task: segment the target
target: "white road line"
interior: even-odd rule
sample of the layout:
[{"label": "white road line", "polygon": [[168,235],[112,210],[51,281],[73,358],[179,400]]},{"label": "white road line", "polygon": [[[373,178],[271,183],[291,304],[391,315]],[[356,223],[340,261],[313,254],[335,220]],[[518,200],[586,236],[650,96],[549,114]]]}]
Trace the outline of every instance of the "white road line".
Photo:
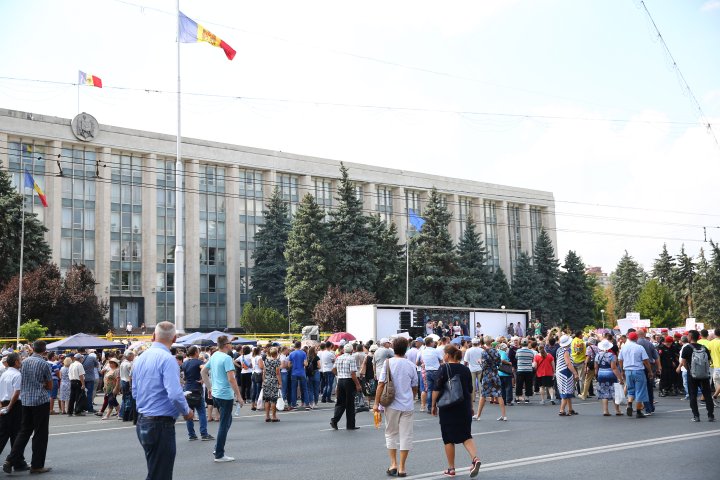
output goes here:
[{"label": "white road line", "polygon": [[661,411],[657,413],[673,413],[678,412],[691,411],[691,408],[688,408],[684,409],[679,409],[675,410]]},{"label": "white road line", "polygon": [[[511,430],[499,430],[497,431],[484,432],[476,433],[472,433],[473,436],[486,435],[499,433],[508,432]],[[442,440],[442,437],[439,437],[435,438],[419,440],[415,440],[414,439],[413,444],[434,441]]]},{"label": "white road line", "polygon": [[[598,447],[560,452],[538,456],[528,457],[486,464],[481,467],[481,473],[489,471],[549,462],[577,457],[611,452],[625,449],[643,447],[676,442],[704,437],[720,436],[720,429],[707,431],[656,438],[618,444],[612,444]],[[410,480],[441,478],[443,477],[443,472],[432,472],[406,477]],[[462,473],[469,472],[469,467],[457,469],[455,473]]]},{"label": "white road line", "polygon": [[[414,420],[414,423],[427,422],[425,421],[438,420],[434,417],[432,418],[428,418],[416,420]],[[335,430],[332,428],[328,428],[319,430],[321,432],[330,431]],[[367,425],[357,425],[360,427],[374,427],[374,424],[369,424]],[[345,428],[340,427],[337,429],[341,430],[345,430]]]},{"label": "white road line", "polygon": [[112,430],[129,429],[133,428],[134,430],[135,426],[128,426],[124,427],[116,427],[101,429],[97,429],[78,431],[54,433],[48,435],[50,436],[58,436],[76,434],[84,433],[99,432]]}]

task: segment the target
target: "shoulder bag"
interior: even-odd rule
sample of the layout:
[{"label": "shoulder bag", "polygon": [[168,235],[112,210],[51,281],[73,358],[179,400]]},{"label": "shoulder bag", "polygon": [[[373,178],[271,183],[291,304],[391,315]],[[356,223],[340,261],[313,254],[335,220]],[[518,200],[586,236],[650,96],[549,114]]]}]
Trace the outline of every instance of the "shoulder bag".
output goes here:
[{"label": "shoulder bag", "polygon": [[385,360],[386,376],[386,381],[384,382],[384,386],[383,391],[380,398],[380,403],[383,407],[387,407],[393,403],[395,396],[395,389],[391,374],[390,365],[390,359]]},{"label": "shoulder bag", "polygon": [[449,365],[445,364],[447,371],[448,380],[446,382],[443,388],[442,394],[437,403],[438,408],[444,408],[452,406],[462,402],[464,398],[461,380],[458,374],[451,376],[451,371]]}]

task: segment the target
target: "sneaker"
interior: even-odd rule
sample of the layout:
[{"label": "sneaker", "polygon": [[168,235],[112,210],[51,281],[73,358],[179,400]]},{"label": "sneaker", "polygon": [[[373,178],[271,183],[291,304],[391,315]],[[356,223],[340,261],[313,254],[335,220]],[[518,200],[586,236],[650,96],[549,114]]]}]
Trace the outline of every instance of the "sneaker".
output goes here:
[{"label": "sneaker", "polygon": [[696,417],[693,417],[691,421],[694,422],[700,422],[700,417],[694,416]]},{"label": "sneaker", "polygon": [[632,406],[628,406],[626,410],[626,413],[628,417],[632,417],[633,415],[633,411]]},{"label": "sneaker", "polygon": [[552,400],[550,401],[551,405],[556,405],[556,404],[555,400]]},{"label": "sneaker", "polygon": [[11,474],[12,472],[12,467],[11,463],[7,462],[4,462],[2,469],[7,474]]},{"label": "sneaker", "polygon": [[685,396],[681,399],[686,401],[689,400],[689,396]]},{"label": "sneaker", "polygon": [[216,438],[209,434],[205,434],[207,435],[202,435],[202,441],[207,441],[216,440],[214,439]]},{"label": "sneaker", "polygon": [[196,436],[190,436],[188,440],[191,441],[197,441],[198,439],[198,437]]},{"label": "sneaker", "polygon": [[545,405],[546,403],[546,401],[545,400],[541,400],[540,403],[540,405]]},{"label": "sneaker", "polygon": [[524,402],[526,404],[530,404],[530,403],[529,399],[525,399]]},{"label": "sneaker", "polygon": [[647,417],[652,416],[654,412],[645,412],[644,416],[645,415]]},{"label": "sneaker", "polygon": [[636,412],[636,418],[645,418],[647,415],[642,412],[640,410]]},{"label": "sneaker", "polygon": [[713,416],[708,416],[708,422],[715,422],[715,417]]},{"label": "sneaker", "polygon": [[497,417],[497,421],[506,421],[508,420],[506,416],[502,416],[498,418]]},{"label": "sneaker", "polygon": [[220,458],[216,458],[215,457],[214,462],[219,463],[223,463],[236,461],[234,457],[230,457],[226,455]]}]

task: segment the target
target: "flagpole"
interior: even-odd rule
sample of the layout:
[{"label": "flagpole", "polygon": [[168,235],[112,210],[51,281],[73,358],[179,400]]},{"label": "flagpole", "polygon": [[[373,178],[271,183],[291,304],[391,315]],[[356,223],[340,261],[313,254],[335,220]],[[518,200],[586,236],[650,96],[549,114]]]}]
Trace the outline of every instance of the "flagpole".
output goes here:
[{"label": "flagpole", "polygon": [[18,185],[20,196],[21,194],[21,238],[20,253],[19,276],[18,303],[17,328],[16,333],[16,348],[19,352],[19,344],[22,308],[23,275],[24,259],[24,217],[25,219],[24,210],[24,176],[23,157],[22,152],[20,152],[21,162],[20,175]]},{"label": "flagpole", "polygon": [[175,267],[174,271],[175,279],[175,301],[174,306],[175,328],[178,333],[184,333],[185,320],[184,277],[184,246],[183,237],[184,233],[183,214],[184,205],[183,190],[183,167],[181,153],[181,86],[180,63],[180,33],[179,10],[180,0],[176,0],[176,14],[175,18],[176,26],[177,56],[177,125],[176,148],[176,165],[175,184],[176,198]]},{"label": "flagpole", "polygon": [[77,92],[77,112],[79,115],[80,111],[80,83],[78,79]]}]

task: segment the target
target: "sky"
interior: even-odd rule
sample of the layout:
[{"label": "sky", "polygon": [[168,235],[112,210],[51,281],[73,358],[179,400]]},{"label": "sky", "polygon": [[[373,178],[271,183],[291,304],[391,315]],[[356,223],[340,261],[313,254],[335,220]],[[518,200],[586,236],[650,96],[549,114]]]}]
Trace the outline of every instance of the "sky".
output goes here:
[{"label": "sky", "polygon": [[[695,257],[708,239],[720,240],[720,145],[720,57],[720,0],[644,1],[672,55],[668,55],[639,0],[600,0],[366,1],[362,2],[182,0],[179,9],[238,50],[234,61],[228,61],[222,51],[207,44],[181,44],[183,136],[553,192],[555,197],[559,258],[574,249],[587,264],[612,271],[625,249],[648,270],[666,242],[671,255],[682,248]],[[176,132],[176,85],[175,0],[0,0],[0,107],[71,118],[80,110],[92,113],[100,123],[172,134]],[[78,69],[101,77],[105,88],[76,87]]]}]

